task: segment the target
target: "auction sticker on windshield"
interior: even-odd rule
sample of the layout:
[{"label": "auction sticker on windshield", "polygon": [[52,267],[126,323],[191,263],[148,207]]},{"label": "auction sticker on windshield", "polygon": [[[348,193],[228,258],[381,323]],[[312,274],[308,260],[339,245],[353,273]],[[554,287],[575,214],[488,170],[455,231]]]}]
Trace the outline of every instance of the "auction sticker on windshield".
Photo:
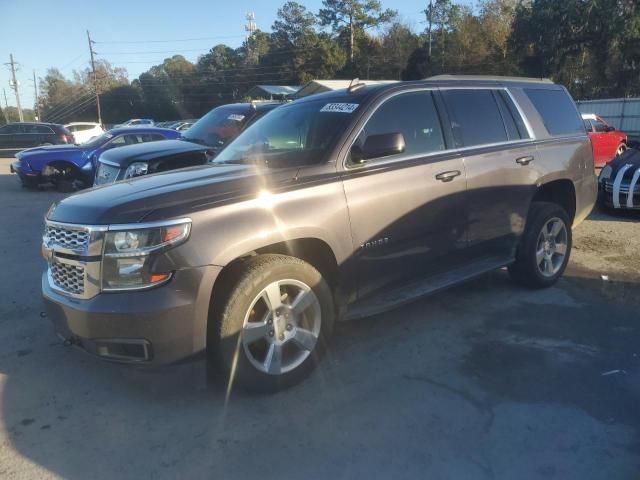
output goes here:
[{"label": "auction sticker on windshield", "polygon": [[230,114],[227,118],[230,120],[241,122],[245,117],[245,116],[240,114]]},{"label": "auction sticker on windshield", "polygon": [[346,103],[329,103],[324,106],[319,112],[333,112],[348,113],[352,113],[360,104]]}]

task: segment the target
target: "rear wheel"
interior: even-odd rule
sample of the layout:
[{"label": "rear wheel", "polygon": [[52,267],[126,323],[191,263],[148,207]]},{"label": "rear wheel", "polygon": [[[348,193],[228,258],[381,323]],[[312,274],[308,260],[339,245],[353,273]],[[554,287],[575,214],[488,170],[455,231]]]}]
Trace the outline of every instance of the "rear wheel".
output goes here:
[{"label": "rear wheel", "polygon": [[626,144],[622,143],[617,147],[616,152],[616,156],[620,156],[621,155],[625,152],[627,148]]},{"label": "rear wheel", "polygon": [[545,288],[555,284],[566,268],[569,259],[572,243],[572,235],[569,218],[565,210],[557,204],[545,202],[534,202],[531,207],[525,230],[516,253],[516,260],[509,268],[509,273],[514,280],[526,286],[534,288]]},{"label": "rear wheel", "polygon": [[250,259],[237,273],[234,285],[219,309],[214,309],[214,327],[210,333],[210,345],[217,354],[217,361],[226,374],[230,387],[237,385],[253,391],[270,392],[293,385],[303,379],[313,370],[325,348],[327,340],[333,328],[334,318],[333,298],[327,283],[313,266],[297,258],[281,255],[263,255]]}]

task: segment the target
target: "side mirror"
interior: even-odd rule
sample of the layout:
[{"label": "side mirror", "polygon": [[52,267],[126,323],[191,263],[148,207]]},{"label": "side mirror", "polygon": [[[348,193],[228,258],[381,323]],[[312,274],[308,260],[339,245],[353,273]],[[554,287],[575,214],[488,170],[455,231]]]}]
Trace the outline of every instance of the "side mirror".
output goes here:
[{"label": "side mirror", "polygon": [[606,128],[606,132],[609,132],[616,131],[616,128],[612,126],[607,126]]},{"label": "side mirror", "polygon": [[406,148],[405,140],[401,133],[390,133],[368,136],[363,146],[354,145],[351,150],[351,160],[355,163],[363,163],[365,160],[398,154],[404,152]]}]

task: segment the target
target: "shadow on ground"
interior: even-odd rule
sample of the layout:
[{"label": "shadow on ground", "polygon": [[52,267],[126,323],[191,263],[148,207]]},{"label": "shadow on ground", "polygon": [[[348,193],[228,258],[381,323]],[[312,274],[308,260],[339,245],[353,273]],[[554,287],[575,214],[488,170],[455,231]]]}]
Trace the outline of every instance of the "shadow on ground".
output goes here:
[{"label": "shadow on ground", "polygon": [[226,403],[224,384],[203,382],[203,364],[190,364],[149,371],[100,362],[60,343],[40,313],[39,276],[43,264],[38,255],[42,216],[57,193],[20,191],[13,178],[0,175],[0,222],[9,227],[1,248],[5,262],[0,293],[0,350],[1,420],[0,478],[30,478],[54,474],[68,479],[135,478],[379,478],[534,478],[589,479],[634,478],[640,462],[638,402],[640,398],[640,341],[637,279],[606,283],[587,272],[571,271],[554,289],[532,292],[513,286],[503,270],[382,315],[339,325],[327,356],[309,380],[288,391],[272,396],[254,396],[234,391]]}]

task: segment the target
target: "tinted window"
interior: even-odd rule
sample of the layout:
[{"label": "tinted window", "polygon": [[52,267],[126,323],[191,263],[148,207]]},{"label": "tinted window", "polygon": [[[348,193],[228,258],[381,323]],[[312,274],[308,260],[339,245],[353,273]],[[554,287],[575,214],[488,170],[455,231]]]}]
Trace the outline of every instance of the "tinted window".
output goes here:
[{"label": "tinted window", "polygon": [[183,135],[185,139],[190,140],[210,146],[221,146],[238,136],[253,113],[248,109],[239,109],[236,107],[229,107],[223,106],[214,109],[208,113],[190,127]]},{"label": "tinted window", "polygon": [[584,133],[585,131],[583,123],[578,115],[575,105],[567,94],[562,90],[540,89],[526,89],[524,90],[542,118],[544,124],[548,132],[552,135],[562,135]]},{"label": "tinted window", "polygon": [[594,131],[600,133],[607,132],[607,125],[603,122],[599,120],[592,120]]},{"label": "tinted window", "polygon": [[48,134],[54,133],[50,127],[44,126],[39,126],[37,125],[33,127],[33,133]]},{"label": "tinted window", "polygon": [[430,92],[412,92],[395,96],[383,103],[374,113],[368,121],[355,143],[362,147],[368,136],[392,133],[401,133],[405,139],[406,149],[400,156],[423,154],[442,150],[445,148],[439,117]]},{"label": "tinted window", "polygon": [[442,92],[451,118],[453,134],[458,146],[469,147],[479,145],[508,141],[507,133],[496,101],[491,90],[465,90],[446,90]]},{"label": "tinted window", "polygon": [[3,126],[1,133],[4,134],[13,134],[22,133],[22,130],[19,125],[15,124],[11,124],[4,127]]},{"label": "tinted window", "polygon": [[591,132],[592,130],[592,126],[589,119],[584,119],[583,122],[585,127],[588,132]]}]

